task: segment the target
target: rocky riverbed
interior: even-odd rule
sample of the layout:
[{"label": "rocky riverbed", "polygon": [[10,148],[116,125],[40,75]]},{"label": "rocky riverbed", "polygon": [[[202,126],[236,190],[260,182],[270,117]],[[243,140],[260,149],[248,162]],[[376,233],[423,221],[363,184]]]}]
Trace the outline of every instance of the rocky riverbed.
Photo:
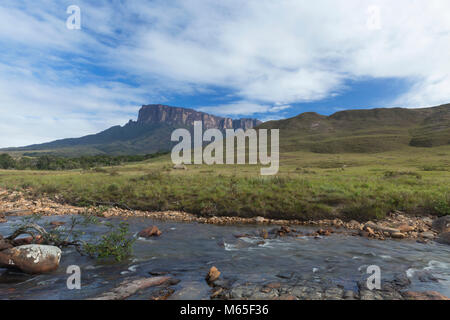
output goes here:
[{"label": "rocky riverbed", "polygon": [[[270,220],[260,217],[249,219],[214,217],[204,218],[180,212],[148,212],[129,210],[112,206],[100,211],[96,208],[81,208],[59,203],[57,199],[29,199],[19,192],[7,192],[3,190],[0,194],[0,233],[5,238],[10,235],[18,221],[31,214],[40,214],[40,222],[55,229],[68,224],[72,216],[89,213],[100,217],[101,225],[89,226],[84,230],[87,241],[90,235],[105,232],[105,223],[118,223],[124,219],[128,220],[132,232],[137,239],[132,256],[124,262],[116,263],[97,261],[81,255],[73,249],[66,249],[49,256],[53,265],[41,274],[32,272],[26,273],[0,268],[0,299],[212,299],[359,300],[447,299],[450,294],[450,248],[448,244],[449,218],[411,217],[395,211],[382,221],[365,222],[333,220],[309,221],[292,221]],[[66,285],[67,277],[66,268],[71,265],[78,265],[82,272],[82,290],[69,290]],[[383,284],[379,290],[369,290],[366,283],[368,266],[380,266]],[[15,252],[7,252],[11,247],[0,248],[4,255],[16,252],[30,250],[28,238],[22,238],[13,243]],[[32,247],[33,252],[51,252],[44,248]]]},{"label": "rocky riverbed", "polygon": [[154,212],[126,209],[110,204],[100,210],[96,207],[85,208],[63,204],[57,196],[53,199],[45,197],[34,199],[25,196],[22,192],[0,189],[0,223],[6,222],[9,215],[22,216],[36,214],[47,216],[91,214],[107,218],[112,217],[144,217],[163,221],[192,222],[221,225],[246,224],[274,225],[315,226],[319,227],[313,235],[327,236],[337,231],[344,233],[381,240],[390,238],[397,239],[414,239],[425,243],[431,240],[437,240],[450,245],[450,217],[443,218],[438,222],[436,216],[408,216],[399,211],[393,212],[386,218],[381,221],[360,223],[354,220],[345,222],[340,219],[303,221],[297,220],[281,220],[267,219],[263,217],[248,218],[232,217],[200,217],[189,213],[174,211]]},{"label": "rocky riverbed", "polygon": [[[48,273],[38,274],[28,274],[0,268],[0,299],[241,299],[315,299],[444,299],[450,295],[450,246],[431,241],[427,244],[408,239],[399,240],[390,238],[382,241],[347,234],[339,231],[327,235],[314,235],[317,231],[317,226],[237,225],[214,225],[195,222],[176,222],[134,217],[128,219],[131,233],[137,238],[131,258],[121,262],[100,261],[81,255],[72,248],[62,250],[58,268]],[[382,289],[369,291],[366,284],[368,275],[367,268],[373,265],[380,266]],[[72,265],[80,266],[81,273],[81,290],[69,290],[66,285],[68,276],[67,268]],[[120,223],[121,218],[101,218],[99,225],[86,226],[85,239],[107,231],[106,223]],[[69,224],[72,216],[44,216],[36,223],[57,228],[65,223]],[[0,234],[9,235],[16,224],[23,217],[8,216],[8,221],[0,225]]]}]

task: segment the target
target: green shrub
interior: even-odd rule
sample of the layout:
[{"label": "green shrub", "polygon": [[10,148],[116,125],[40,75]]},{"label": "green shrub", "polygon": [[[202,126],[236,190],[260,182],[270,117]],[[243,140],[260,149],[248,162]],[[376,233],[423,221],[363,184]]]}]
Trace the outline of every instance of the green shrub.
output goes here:
[{"label": "green shrub", "polygon": [[83,250],[91,256],[99,259],[112,258],[119,262],[127,258],[131,255],[132,251],[132,247],[136,239],[130,237],[129,232],[129,225],[125,222],[121,222],[117,227],[112,224],[107,224],[110,230],[107,234],[103,235],[98,243],[92,244],[88,243],[84,244]]}]

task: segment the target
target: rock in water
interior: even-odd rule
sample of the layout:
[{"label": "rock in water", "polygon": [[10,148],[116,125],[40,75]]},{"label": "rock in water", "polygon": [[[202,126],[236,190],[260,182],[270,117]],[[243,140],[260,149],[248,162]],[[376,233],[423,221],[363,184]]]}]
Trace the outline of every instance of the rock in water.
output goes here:
[{"label": "rock in water", "polygon": [[220,276],[221,272],[214,266],[212,267],[211,267],[206,277],[206,281],[209,283],[211,283],[217,280]]},{"label": "rock in water", "polygon": [[445,296],[438,292],[434,291],[419,292],[415,292],[407,291],[409,292],[404,293],[404,297],[409,300],[449,300],[449,298]]},{"label": "rock in water", "polygon": [[50,225],[53,227],[57,227],[65,225],[65,222],[59,221],[54,221],[50,222]]},{"label": "rock in water", "polygon": [[147,238],[155,236],[159,237],[162,233],[156,226],[152,226],[145,229],[140,232],[139,232],[138,236],[140,237]]},{"label": "rock in water", "polygon": [[55,271],[59,266],[61,255],[61,250],[57,247],[53,246],[39,245],[34,244],[32,245],[27,245],[11,248],[0,252],[0,267],[12,268],[16,268],[26,273],[33,274],[40,274]]},{"label": "rock in water", "polygon": [[159,277],[144,278],[133,280],[126,280],[117,287],[111,291],[105,293],[98,297],[91,299],[94,300],[123,300],[135,294],[139,291],[150,287],[157,286],[161,285],[169,281],[171,278],[167,276]]}]

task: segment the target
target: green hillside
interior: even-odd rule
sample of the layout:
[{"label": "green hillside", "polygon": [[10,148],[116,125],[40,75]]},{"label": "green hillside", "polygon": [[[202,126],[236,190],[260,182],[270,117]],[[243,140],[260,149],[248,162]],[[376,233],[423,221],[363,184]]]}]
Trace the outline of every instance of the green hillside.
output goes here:
[{"label": "green hillside", "polygon": [[6,149],[3,151],[15,152],[19,152],[26,155],[35,156],[45,154],[59,155],[72,157],[76,157],[82,155],[100,155],[104,154],[111,155],[122,155],[147,154],[170,150],[171,146],[170,138],[172,131],[176,129],[174,126],[166,124],[144,124],[130,123],[122,127],[116,126],[94,135],[77,138],[58,140],[53,142],[19,148],[12,148]]},{"label": "green hillside", "polygon": [[274,129],[280,129],[280,147],[282,151],[308,151],[318,153],[375,153],[400,149],[410,146],[417,147],[436,147],[450,144],[450,104],[437,107],[422,109],[404,109],[400,108],[384,109],[358,110],[341,111],[329,116],[324,116],[314,113],[305,113],[293,118],[263,123],[259,128]]}]

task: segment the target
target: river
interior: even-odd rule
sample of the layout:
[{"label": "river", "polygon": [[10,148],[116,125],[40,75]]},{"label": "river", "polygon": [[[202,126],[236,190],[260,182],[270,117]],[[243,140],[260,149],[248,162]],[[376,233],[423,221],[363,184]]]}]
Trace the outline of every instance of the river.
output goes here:
[{"label": "river", "polygon": [[[215,265],[222,273],[222,277],[238,284],[248,282],[260,284],[278,281],[288,282],[298,276],[313,282],[337,285],[346,290],[356,290],[356,283],[368,277],[367,266],[376,265],[381,269],[382,281],[387,281],[398,275],[407,275],[411,281],[408,291],[437,291],[450,297],[450,246],[436,243],[423,244],[409,240],[391,240],[381,241],[336,234],[318,239],[311,237],[286,237],[269,240],[255,237],[235,238],[236,234],[255,233],[263,227],[255,225],[222,226],[191,223],[164,222],[141,218],[127,218],[134,235],[145,227],[156,225],[163,233],[159,238],[138,239],[134,246],[132,257],[124,262],[102,262],[81,255],[72,248],[64,249],[59,269],[52,274],[30,275],[0,269],[0,299],[82,299],[91,298],[111,289],[128,277],[148,277],[152,274],[168,273],[181,281],[172,288],[176,291],[169,299],[208,299],[212,292],[204,279],[210,267]],[[67,277],[66,270],[69,265],[78,265],[81,269],[81,290],[69,290],[66,285]],[[87,239],[107,231],[104,222],[111,221],[118,223],[118,219],[104,219],[100,225],[92,225],[84,229]],[[7,236],[19,218],[10,216],[8,222],[0,225],[0,234]],[[71,221],[69,216],[57,217],[45,217],[39,222],[60,221]],[[132,297],[134,299],[149,299],[150,291],[144,291]]]}]

